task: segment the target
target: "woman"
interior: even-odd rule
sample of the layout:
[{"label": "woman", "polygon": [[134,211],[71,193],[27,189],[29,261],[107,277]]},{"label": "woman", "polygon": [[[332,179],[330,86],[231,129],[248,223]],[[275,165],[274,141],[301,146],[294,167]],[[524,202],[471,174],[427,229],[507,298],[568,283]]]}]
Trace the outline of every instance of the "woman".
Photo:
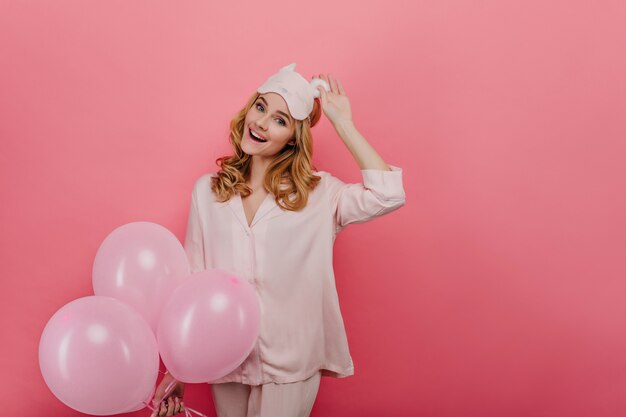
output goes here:
[{"label": "woman", "polygon": [[[339,306],[332,266],[332,247],[337,234],[350,223],[362,223],[396,210],[405,204],[401,168],[387,165],[354,126],[349,101],[339,81],[324,75],[309,82],[295,71],[295,64],[291,64],[269,77],[232,121],[230,138],[235,155],[218,158],[219,172],[206,174],[197,180],[193,190],[185,247],[193,271],[214,268],[225,270],[248,279],[257,290],[261,308],[260,335],[253,350],[240,367],[224,377],[210,382],[218,417],[280,417],[309,416],[318,391],[321,375],[340,378],[355,374]],[[363,184],[347,184],[327,172],[315,170],[312,164],[312,138],[310,129],[321,117],[320,107],[360,166],[363,177]],[[165,387],[174,379],[167,373],[158,388],[154,399],[161,406],[153,415],[169,416],[183,411],[182,397],[185,385],[178,382],[174,391],[163,402]]]}]

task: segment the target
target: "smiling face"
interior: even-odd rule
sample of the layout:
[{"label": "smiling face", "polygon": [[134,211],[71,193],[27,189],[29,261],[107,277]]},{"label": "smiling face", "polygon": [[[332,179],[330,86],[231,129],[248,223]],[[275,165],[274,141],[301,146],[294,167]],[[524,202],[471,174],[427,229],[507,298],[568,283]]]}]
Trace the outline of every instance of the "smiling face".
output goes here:
[{"label": "smiling face", "polygon": [[[255,160],[267,162],[275,156],[286,146],[293,146],[295,142],[294,131],[295,133],[295,120],[290,116],[286,102],[279,94],[273,93],[266,93],[260,95],[246,114],[244,125],[244,130],[241,143],[242,150],[247,154],[252,155]],[[255,136],[262,138],[258,140]]]}]

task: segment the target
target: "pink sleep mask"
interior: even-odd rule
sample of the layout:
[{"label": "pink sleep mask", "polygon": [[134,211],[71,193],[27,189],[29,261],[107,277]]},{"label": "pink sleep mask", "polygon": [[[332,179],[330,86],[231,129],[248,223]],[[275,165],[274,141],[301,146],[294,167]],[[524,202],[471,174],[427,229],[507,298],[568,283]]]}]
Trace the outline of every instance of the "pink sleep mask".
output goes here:
[{"label": "pink sleep mask", "polygon": [[330,87],[326,81],[319,78],[315,78],[309,82],[295,70],[296,64],[293,63],[283,67],[276,73],[269,77],[256,91],[262,93],[274,92],[282,96],[286,102],[290,113],[293,118],[297,120],[303,120],[307,118],[313,109],[314,99],[320,97],[320,91],[316,88],[321,85],[329,93]]}]

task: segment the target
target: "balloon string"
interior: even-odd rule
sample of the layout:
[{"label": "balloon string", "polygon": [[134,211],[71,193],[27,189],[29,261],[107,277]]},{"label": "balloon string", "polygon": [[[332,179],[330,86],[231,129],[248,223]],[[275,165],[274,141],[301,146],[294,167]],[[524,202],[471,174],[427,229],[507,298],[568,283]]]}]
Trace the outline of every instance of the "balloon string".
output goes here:
[{"label": "balloon string", "polygon": [[[192,417],[191,414],[192,411],[194,413],[201,417],[207,417],[207,416],[193,409],[185,407],[186,415],[188,417]],[[189,411],[189,412],[187,415],[187,411]]]},{"label": "balloon string", "polygon": [[[193,412],[194,413],[201,417],[207,417],[206,415],[196,410],[191,408],[185,407],[184,411],[186,417],[193,417],[191,413]],[[147,406],[153,413],[158,410],[157,409],[157,408],[144,401],[143,404]]]},{"label": "balloon string", "polygon": [[163,397],[165,398],[169,396],[173,390],[175,386],[178,381],[174,379],[172,379],[172,380],[167,386]]},{"label": "balloon string", "polygon": [[144,401],[142,401],[143,404],[153,412],[157,409],[150,404]]},{"label": "balloon string", "polygon": [[[166,398],[173,390],[177,382],[174,378],[167,386],[164,393],[163,398]],[[201,417],[207,417],[207,416],[191,408],[185,407],[185,416],[188,417],[192,417],[191,412],[195,413],[196,414]],[[157,410],[156,406],[154,406],[144,401],[141,402],[145,405],[153,412]]]},{"label": "balloon string", "polygon": [[[167,386],[164,393],[163,398],[165,398],[172,392],[175,385],[177,381],[174,378]],[[156,408],[149,404],[152,403],[153,405],[154,397],[154,393],[151,398],[148,399],[148,402],[144,401],[141,402],[153,412]]]}]

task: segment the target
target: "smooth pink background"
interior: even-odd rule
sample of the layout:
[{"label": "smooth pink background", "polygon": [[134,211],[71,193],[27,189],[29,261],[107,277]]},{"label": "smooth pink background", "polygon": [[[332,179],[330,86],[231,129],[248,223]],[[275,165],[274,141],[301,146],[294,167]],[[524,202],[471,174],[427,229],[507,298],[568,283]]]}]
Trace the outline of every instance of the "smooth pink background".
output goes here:
[{"label": "smooth pink background", "polygon": [[[337,284],[356,373],[347,379],[323,379],[312,416],[537,417],[626,416],[626,171],[624,164],[626,153],[626,3],[622,1],[326,1],[311,2],[27,1],[0,2],[0,184],[2,308],[1,405],[3,416],[80,415],[59,402],[45,386],[36,361],[40,334],[51,315],[70,300],[91,294],[91,267],[98,246],[115,227],[134,221],[155,221],[183,238],[193,183],[198,176],[215,168],[214,159],[231,151],[227,139],[229,120],[255,89],[280,67],[295,61],[304,77],[323,72],[337,76],[350,99],[357,127],[387,162],[403,168],[407,202],[401,210],[368,224],[351,226],[340,235],[335,246]],[[315,165],[349,182],[361,181],[359,167],[325,118],[315,129]],[[214,417],[208,384],[189,387],[186,404]]]}]

